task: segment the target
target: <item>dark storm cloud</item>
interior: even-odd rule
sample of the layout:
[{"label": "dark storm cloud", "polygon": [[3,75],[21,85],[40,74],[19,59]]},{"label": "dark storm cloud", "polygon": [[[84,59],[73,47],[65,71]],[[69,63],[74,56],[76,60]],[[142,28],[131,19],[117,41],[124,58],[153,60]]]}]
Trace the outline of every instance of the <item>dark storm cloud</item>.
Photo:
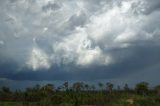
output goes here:
[{"label": "dark storm cloud", "polygon": [[[145,78],[148,78],[149,74],[148,73],[154,72],[152,78],[159,68],[160,60],[160,23],[159,19],[160,17],[160,4],[159,0],[130,0],[132,1],[125,0],[121,1],[105,0],[79,0],[75,1],[73,0],[69,1],[65,0],[54,1],[50,0],[40,0],[35,2],[34,0],[13,0],[15,1],[7,0],[5,1],[0,1],[0,55],[0,78],[6,78],[12,80],[35,80],[39,81],[44,80],[87,80],[110,79],[119,79],[129,76],[133,77],[139,73],[144,74]],[[156,76],[153,80],[158,79]]]},{"label": "dark storm cloud", "polygon": [[160,1],[158,0],[142,0],[144,1],[139,1],[132,4],[132,9],[134,9],[134,11],[137,15],[137,13],[140,14],[138,13],[148,15],[154,12],[155,12],[159,11],[160,7]]},{"label": "dark storm cloud", "polygon": [[55,11],[59,9],[60,9],[60,8],[59,4],[55,3],[48,2],[48,4],[42,7],[42,10],[46,12],[46,11],[51,10]]},{"label": "dark storm cloud", "polygon": [[69,21],[69,25],[71,29],[74,29],[75,26],[78,26],[83,27],[83,26],[86,22],[87,21],[87,17],[85,13],[82,12],[77,15],[76,14],[70,17]]},{"label": "dark storm cloud", "polygon": [[146,12],[145,10],[144,13],[147,14],[151,14],[152,12],[159,11],[160,9],[160,1],[158,0],[146,0],[147,2]]},{"label": "dark storm cloud", "polygon": [[[129,76],[137,72],[142,72],[146,70],[150,72],[155,71],[158,69],[154,70],[153,69],[147,70],[151,67],[155,67],[153,66],[160,64],[160,55],[159,57],[160,49],[160,45],[156,46],[147,45],[145,46],[133,47],[125,49],[117,50],[112,50],[113,54],[118,60],[117,64],[113,64],[109,66],[95,66],[83,68],[72,66],[64,66],[58,67],[60,66],[55,66],[46,71],[42,70],[36,71],[32,71],[27,69],[20,72],[14,73],[13,74],[14,69],[16,69],[18,68],[14,65],[16,64],[2,64],[4,65],[0,68],[6,71],[1,71],[1,76],[12,80],[34,80],[38,81],[45,80],[51,80],[49,81],[56,80],[88,80],[103,79],[120,78],[124,76]],[[68,71],[66,71],[66,67],[69,67]],[[127,55],[129,54],[131,55],[127,57]],[[126,57],[121,57],[125,55]],[[144,76],[148,76],[150,75],[146,75]]]}]

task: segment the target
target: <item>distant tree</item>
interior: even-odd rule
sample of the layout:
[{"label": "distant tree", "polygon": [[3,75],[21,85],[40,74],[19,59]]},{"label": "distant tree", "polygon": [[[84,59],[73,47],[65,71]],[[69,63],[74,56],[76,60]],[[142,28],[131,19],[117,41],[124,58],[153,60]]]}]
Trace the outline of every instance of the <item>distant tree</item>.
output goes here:
[{"label": "distant tree", "polygon": [[112,93],[113,88],[113,84],[109,82],[107,83],[106,84],[107,88],[110,94],[111,93]]},{"label": "distant tree", "polygon": [[130,90],[128,84],[125,84],[124,86],[124,90],[127,91],[129,91]]},{"label": "distant tree", "polygon": [[64,82],[63,87],[64,85],[65,90],[68,91],[69,84],[67,83],[69,82]]},{"label": "distant tree", "polygon": [[3,86],[1,89],[0,96],[0,100],[8,101],[12,99],[12,90],[11,92],[10,88]]},{"label": "distant tree", "polygon": [[44,96],[50,96],[54,93],[55,89],[54,85],[52,84],[47,84],[41,87],[41,91]]},{"label": "distant tree", "polygon": [[7,93],[11,93],[11,92],[10,88],[4,86],[0,89],[2,89],[2,92]]},{"label": "distant tree", "polygon": [[160,85],[159,85],[155,87],[155,90],[158,96],[160,96]]},{"label": "distant tree", "polygon": [[99,82],[98,85],[101,90],[103,90],[103,85],[104,87],[103,83]]},{"label": "distant tree", "polygon": [[45,91],[53,91],[54,89],[54,85],[52,84],[47,84],[41,87],[41,89]]},{"label": "distant tree", "polygon": [[136,89],[137,93],[144,95],[146,95],[148,91],[148,85],[150,85],[146,82],[141,82],[137,84],[136,83],[135,91]]},{"label": "distant tree", "polygon": [[20,90],[16,90],[14,93],[13,97],[13,101],[24,101],[24,96],[22,91]]},{"label": "distant tree", "polygon": [[84,86],[87,92],[89,90],[89,86],[90,85],[86,84]]},{"label": "distant tree", "polygon": [[[25,93],[24,91],[24,95],[25,101],[31,101],[31,102],[35,101],[39,101],[44,95],[48,95],[47,94],[44,90],[44,88],[42,91],[43,86],[42,88],[39,84],[35,85],[34,87],[26,88]],[[18,95],[18,92],[17,93]]]},{"label": "distant tree", "polygon": [[83,86],[81,82],[77,82],[72,85],[72,89],[75,91],[79,91],[82,90],[83,87],[81,86]]}]

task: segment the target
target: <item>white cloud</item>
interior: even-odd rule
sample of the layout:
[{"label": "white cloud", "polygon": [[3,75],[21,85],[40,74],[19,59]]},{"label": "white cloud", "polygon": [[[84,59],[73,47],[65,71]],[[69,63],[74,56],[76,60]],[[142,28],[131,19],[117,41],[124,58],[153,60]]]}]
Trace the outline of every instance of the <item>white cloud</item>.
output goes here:
[{"label": "white cloud", "polygon": [[29,61],[28,59],[27,65],[33,69],[33,70],[42,69],[40,68],[45,69],[49,69],[50,68],[49,57],[46,55],[48,54],[46,54],[41,50],[38,48],[33,48],[30,54]]},{"label": "white cloud", "polygon": [[92,16],[90,19],[91,22],[87,25],[87,29],[90,37],[93,39],[94,39],[95,42],[100,43],[104,43],[104,45],[108,45],[108,44],[110,45],[116,36],[124,31],[127,26],[127,21],[126,19],[127,17],[121,13],[120,8],[121,7],[116,6],[109,10],[105,12],[105,11],[97,15]]},{"label": "white cloud", "polygon": [[93,42],[89,39],[87,34],[85,30],[85,29],[77,27],[76,32],[70,35],[61,42],[57,42],[56,46],[54,43],[53,48],[55,53],[54,54],[58,56],[59,54],[60,56],[60,57],[64,59],[65,57],[65,63],[75,62],[75,64],[82,66],[92,65],[95,64],[99,65],[104,64],[102,65],[107,65],[111,63],[111,58],[108,54],[104,54],[102,50],[97,46],[93,46]]},{"label": "white cloud", "polygon": [[133,30],[127,29],[123,32],[123,33],[117,36],[114,40],[115,42],[119,42],[123,43],[124,42],[128,42],[134,40],[135,34],[136,36],[135,32],[131,31]]},{"label": "white cloud", "polygon": [[4,41],[0,41],[0,45],[4,45]]},{"label": "white cloud", "polygon": [[144,5],[139,0],[133,1],[122,1],[121,6],[120,6],[117,4],[116,4],[111,8],[108,11],[108,8],[106,8],[106,11],[100,11],[99,14],[94,15],[90,17],[90,24],[89,22],[86,26],[86,30],[90,38],[91,38],[99,45],[103,45],[106,49],[116,47],[116,48],[127,47],[134,41],[143,40],[148,38],[148,35],[145,33],[143,33],[147,31],[144,31],[144,27],[149,20],[147,19],[148,17],[142,14],[140,15],[138,15],[134,13],[136,11],[132,7],[133,5],[139,3],[140,5]]},{"label": "white cloud", "polygon": [[77,62],[78,65],[85,66],[96,64],[97,65],[108,65],[112,63],[113,62],[111,57],[109,55],[103,54],[99,47],[95,47],[94,49],[86,50],[88,49],[84,50],[79,50],[79,56]]},{"label": "white cloud", "polygon": [[131,4],[132,6],[131,2],[125,1],[121,3],[123,4],[122,5],[121,9],[122,13],[124,13],[128,12],[129,9],[131,9]]}]

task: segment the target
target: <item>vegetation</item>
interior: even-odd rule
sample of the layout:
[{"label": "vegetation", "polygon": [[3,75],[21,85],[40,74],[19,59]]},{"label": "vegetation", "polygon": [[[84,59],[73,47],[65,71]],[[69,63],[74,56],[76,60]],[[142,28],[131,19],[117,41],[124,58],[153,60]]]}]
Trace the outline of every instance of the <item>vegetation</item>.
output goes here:
[{"label": "vegetation", "polygon": [[52,84],[47,84],[43,86],[37,85],[31,88],[27,88],[23,91],[20,90],[12,91],[7,87],[1,87],[0,92],[0,106],[160,106],[160,85],[157,86],[153,89],[149,89],[149,84],[146,82],[141,82],[136,85],[134,89],[129,88],[128,84],[124,84],[126,85],[121,90],[119,85],[118,87],[117,85],[117,89],[114,89],[114,85],[113,84],[109,82],[105,84],[104,84],[100,82],[96,85],[91,85],[81,82],[77,82],[73,84],[70,87],[68,82],[64,82],[63,86],[57,87],[56,87]]}]

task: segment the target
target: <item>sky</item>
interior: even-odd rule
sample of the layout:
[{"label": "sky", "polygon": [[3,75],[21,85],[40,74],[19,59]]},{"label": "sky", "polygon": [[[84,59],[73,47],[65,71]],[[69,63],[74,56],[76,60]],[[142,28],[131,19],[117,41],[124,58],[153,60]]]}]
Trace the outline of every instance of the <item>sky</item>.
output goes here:
[{"label": "sky", "polygon": [[160,83],[159,74],[160,76],[160,0],[0,0],[0,85],[19,86],[17,87],[28,86],[34,83],[56,82],[55,83],[66,81],[89,81],[87,82],[110,81],[119,84],[127,83],[132,84],[143,81],[147,81],[154,85]]}]

